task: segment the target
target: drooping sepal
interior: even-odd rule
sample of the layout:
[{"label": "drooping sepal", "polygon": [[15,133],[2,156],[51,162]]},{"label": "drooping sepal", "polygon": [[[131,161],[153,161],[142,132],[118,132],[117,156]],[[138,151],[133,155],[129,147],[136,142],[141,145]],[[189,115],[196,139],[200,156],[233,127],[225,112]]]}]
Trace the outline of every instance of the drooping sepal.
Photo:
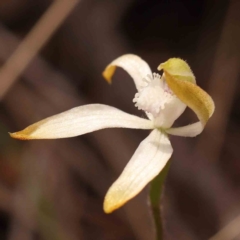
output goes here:
[{"label": "drooping sepal", "polygon": [[[192,129],[195,135],[199,134],[203,129],[209,119],[212,115],[214,111],[215,107],[214,103],[212,99],[204,90],[197,86],[195,82],[195,78],[190,68],[187,63],[180,59],[174,59],[174,61],[169,60],[165,63],[161,64],[158,68],[158,70],[163,70],[165,79],[169,87],[178,98],[190,108],[194,111],[201,123],[201,128],[199,124],[193,126],[189,125],[189,128],[185,127],[180,129],[182,131],[178,131],[178,136],[181,132],[185,135],[184,130],[188,131]],[[171,130],[174,136],[174,128]],[[174,69],[174,65],[176,65],[176,69]]]}]

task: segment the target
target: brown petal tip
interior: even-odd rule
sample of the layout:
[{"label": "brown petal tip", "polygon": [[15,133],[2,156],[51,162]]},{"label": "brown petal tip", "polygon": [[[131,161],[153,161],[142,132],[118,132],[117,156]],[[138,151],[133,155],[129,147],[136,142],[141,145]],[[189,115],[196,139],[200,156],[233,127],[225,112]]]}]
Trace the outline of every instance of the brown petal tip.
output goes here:
[{"label": "brown petal tip", "polygon": [[30,138],[28,138],[25,134],[21,134],[21,132],[17,132],[11,133],[9,131],[9,134],[12,138],[22,140],[30,140]]},{"label": "brown petal tip", "polygon": [[106,81],[110,84],[111,84],[112,80],[112,76],[114,75],[116,68],[116,66],[108,65],[110,66],[107,66],[105,70],[104,70],[102,74]]}]

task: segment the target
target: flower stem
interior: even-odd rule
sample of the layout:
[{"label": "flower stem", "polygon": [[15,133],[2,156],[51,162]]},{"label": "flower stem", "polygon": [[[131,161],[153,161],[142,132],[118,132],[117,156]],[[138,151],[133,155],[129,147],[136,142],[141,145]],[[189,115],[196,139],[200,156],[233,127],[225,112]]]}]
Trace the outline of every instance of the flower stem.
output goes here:
[{"label": "flower stem", "polygon": [[163,240],[163,231],[161,213],[160,202],[162,194],[163,189],[163,185],[166,177],[169,170],[170,164],[170,159],[166,165],[165,165],[164,169],[160,172],[158,176],[154,178],[150,185],[150,189],[149,196],[151,208],[152,213],[155,226],[156,236],[156,240]]}]

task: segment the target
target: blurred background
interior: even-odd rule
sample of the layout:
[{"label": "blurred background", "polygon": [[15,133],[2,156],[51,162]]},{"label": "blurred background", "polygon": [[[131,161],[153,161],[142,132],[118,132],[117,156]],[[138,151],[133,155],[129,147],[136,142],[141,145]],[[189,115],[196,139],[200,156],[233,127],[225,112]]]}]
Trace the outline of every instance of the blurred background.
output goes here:
[{"label": "blurred background", "polygon": [[[105,0],[0,0],[0,7],[0,151],[0,239],[17,240],[97,240],[149,240],[154,239],[153,225],[148,207],[147,198],[148,188],[119,210],[107,216],[102,209],[104,195],[112,183],[119,175],[143,138],[148,135],[148,131],[124,129],[107,129],[71,139],[32,141],[18,141],[10,138],[8,133],[23,129],[28,125],[43,118],[83,104],[100,103],[110,105],[139,116],[144,116],[143,112],[137,110],[132,103],[136,90],[133,82],[126,72],[121,69],[117,70],[112,86],[106,83],[101,74],[106,65],[119,56],[126,53],[134,53],[145,59],[156,73],[158,65],[171,57],[181,57],[189,63],[195,74],[199,85],[212,95],[216,105],[216,111],[202,134],[195,138],[171,137],[174,152],[170,172],[167,179],[162,204],[165,234],[165,240],[215,240],[240,239],[240,157],[239,153],[240,141],[240,87],[239,83],[240,37],[240,0],[198,0],[123,0],[119,1]],[[196,121],[194,114],[188,109],[175,124],[182,125]]]}]

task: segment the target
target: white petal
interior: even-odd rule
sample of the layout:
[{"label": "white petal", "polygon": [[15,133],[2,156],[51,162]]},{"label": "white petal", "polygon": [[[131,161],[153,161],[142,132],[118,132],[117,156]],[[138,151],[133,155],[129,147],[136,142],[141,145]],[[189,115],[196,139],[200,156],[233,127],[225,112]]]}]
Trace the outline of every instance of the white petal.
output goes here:
[{"label": "white petal", "polygon": [[115,67],[120,67],[124,69],[133,79],[138,90],[141,86],[145,82],[141,81],[149,75],[152,76],[152,72],[149,66],[143,59],[136,55],[132,54],[126,54],[119,57],[110,63],[106,68],[103,73],[103,75],[110,83],[111,81],[112,75],[113,75],[115,71]]},{"label": "white petal", "polygon": [[121,127],[125,128],[142,129],[153,129],[153,123],[149,120],[138,117],[124,112],[120,110],[110,106],[99,104],[91,104],[74,108],[65,112],[52,116],[34,124],[19,132],[11,133],[12,137],[24,140],[33,139],[50,139],[72,137],[80,135],[101,129],[108,128],[116,128]]},{"label": "white petal", "polygon": [[110,213],[124,204],[129,200],[135,196],[155,177],[156,177],[163,168],[171,156],[173,151],[171,144],[167,136],[159,131],[160,130],[154,129],[146,139],[142,141],[129,162],[118,179],[115,181],[108,191],[105,198],[104,205],[104,210],[106,213]]},{"label": "white petal", "polygon": [[178,136],[189,137],[194,137],[198,135],[202,132],[204,128],[201,122],[197,122],[193,124],[192,124],[182,127],[175,128],[171,128],[165,131],[169,134]]}]

